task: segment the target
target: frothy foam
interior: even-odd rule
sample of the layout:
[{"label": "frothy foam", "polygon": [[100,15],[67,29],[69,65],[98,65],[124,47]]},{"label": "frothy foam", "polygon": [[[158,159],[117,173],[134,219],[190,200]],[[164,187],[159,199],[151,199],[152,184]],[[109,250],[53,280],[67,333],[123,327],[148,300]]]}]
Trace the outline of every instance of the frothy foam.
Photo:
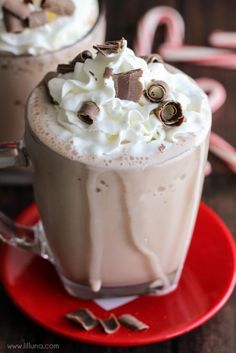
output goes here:
[{"label": "frothy foam", "polygon": [[[71,160],[79,161],[91,165],[100,167],[102,166],[109,169],[114,167],[123,169],[130,168],[141,169],[157,163],[163,163],[191,149],[195,145],[193,137],[191,135],[187,136],[184,143],[169,144],[168,148],[162,153],[158,147],[153,153],[145,154],[138,156],[131,155],[128,149],[124,147],[122,154],[114,158],[107,156],[98,157],[92,154],[81,154],[70,140],[70,133],[57,124],[56,117],[57,113],[55,107],[48,101],[48,97],[45,89],[43,86],[39,86],[34,90],[29,99],[27,110],[28,123],[33,134],[42,142],[57,153]],[[159,141],[160,146],[164,141]]]}]

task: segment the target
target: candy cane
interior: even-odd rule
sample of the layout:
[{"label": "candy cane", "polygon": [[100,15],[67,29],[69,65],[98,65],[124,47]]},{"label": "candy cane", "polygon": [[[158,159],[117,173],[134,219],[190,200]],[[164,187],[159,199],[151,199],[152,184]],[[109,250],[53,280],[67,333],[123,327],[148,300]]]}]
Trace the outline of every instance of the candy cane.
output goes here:
[{"label": "candy cane", "polygon": [[232,48],[236,49],[236,32],[222,31],[218,30],[211,33],[209,37],[209,43],[212,45],[216,47],[227,48]]},{"label": "candy cane", "polygon": [[223,85],[217,81],[213,79],[207,78],[200,78],[196,80],[198,84],[208,95],[209,102],[213,113],[217,111],[225,102],[226,98],[226,91]]},{"label": "candy cane", "polygon": [[166,25],[166,32],[165,45],[172,47],[180,47],[183,43],[184,37],[185,27],[183,19],[177,10],[170,7],[164,6],[155,7],[150,10],[143,16],[138,25],[137,30],[137,37],[135,45],[135,50],[137,55],[141,56],[150,54],[152,50],[152,45],[156,31],[160,25]]},{"label": "candy cane", "polygon": [[212,132],[210,138],[210,151],[220,158],[225,161],[232,171],[236,173],[236,149],[228,143],[222,138],[218,135]]},{"label": "candy cane", "polygon": [[225,49],[214,48],[197,46],[184,45],[180,47],[172,47],[164,45],[159,48],[159,53],[166,61],[171,62],[187,62],[198,65],[206,66],[221,67],[229,69],[236,69],[236,53],[232,51]]},{"label": "candy cane", "polygon": [[[225,161],[232,171],[236,172],[236,149],[228,143],[222,138],[218,135],[216,133],[212,132],[210,136],[210,151],[224,161]],[[213,113],[217,111],[224,103],[226,99],[226,92],[224,87],[217,81],[212,79],[206,78],[201,78],[196,80],[199,85],[204,91],[208,93],[209,101],[211,108]]]}]

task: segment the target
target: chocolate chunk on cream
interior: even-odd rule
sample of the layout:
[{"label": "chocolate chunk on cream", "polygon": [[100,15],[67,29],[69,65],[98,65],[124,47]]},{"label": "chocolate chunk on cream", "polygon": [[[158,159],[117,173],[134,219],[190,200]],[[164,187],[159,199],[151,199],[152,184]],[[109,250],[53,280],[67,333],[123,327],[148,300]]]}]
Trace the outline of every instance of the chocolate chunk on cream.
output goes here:
[{"label": "chocolate chunk on cream", "polygon": [[62,16],[70,16],[74,13],[75,9],[75,5],[74,5],[73,1],[69,0],[42,0],[41,4],[42,8],[55,13]]},{"label": "chocolate chunk on cream", "polygon": [[3,4],[3,8],[8,10],[11,13],[18,18],[22,20],[24,20],[29,17],[30,13],[30,9],[28,5],[22,2],[21,2],[14,0],[5,0]]},{"label": "chocolate chunk on cream", "polygon": [[112,54],[116,54],[119,53],[122,48],[124,44],[124,39],[122,38],[121,40],[113,41],[108,41],[103,44],[94,46],[92,47],[95,49],[103,55],[106,56],[108,56]]},{"label": "chocolate chunk on cream", "polygon": [[143,71],[140,69],[136,69],[123,73],[113,74],[112,76],[114,81],[116,93],[116,97],[120,99],[128,100],[136,102],[138,102],[141,96],[143,91],[143,88],[142,84],[139,79],[142,77]]},{"label": "chocolate chunk on cream", "polygon": [[97,103],[91,102],[93,101],[83,102],[82,106],[77,115],[81,121],[85,122],[86,124],[91,125],[96,118],[96,117],[100,110],[96,104]]},{"label": "chocolate chunk on cream", "polygon": [[23,21],[18,18],[15,16],[10,12],[4,8],[3,9],[3,18],[4,24],[6,28],[7,32],[14,33],[20,33],[24,30],[24,26]]}]

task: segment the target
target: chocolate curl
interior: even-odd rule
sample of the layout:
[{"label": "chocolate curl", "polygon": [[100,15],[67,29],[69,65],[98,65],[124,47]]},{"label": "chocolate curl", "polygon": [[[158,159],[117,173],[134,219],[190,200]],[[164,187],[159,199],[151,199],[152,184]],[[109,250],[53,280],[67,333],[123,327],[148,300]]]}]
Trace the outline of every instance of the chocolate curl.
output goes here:
[{"label": "chocolate curl", "polygon": [[122,38],[121,40],[113,41],[108,41],[101,45],[97,45],[92,47],[95,49],[103,55],[106,56],[108,56],[112,54],[116,54],[119,53],[122,48],[124,44],[124,39]]},{"label": "chocolate curl", "polygon": [[48,85],[49,81],[54,78],[58,76],[58,73],[56,72],[48,72],[44,77],[41,82],[45,87],[49,98],[51,103],[56,105],[57,104],[58,104],[53,98],[50,93]]},{"label": "chocolate curl", "polygon": [[141,96],[143,91],[143,87],[142,84],[139,79],[142,76],[143,72],[141,69],[134,69],[136,70],[132,70],[125,73],[113,74],[112,76],[114,81],[116,93],[116,97],[127,100],[138,102]]},{"label": "chocolate curl", "polygon": [[47,23],[48,21],[46,13],[44,10],[40,10],[42,11],[37,11],[30,13],[28,20],[28,24],[29,28],[33,28],[38,27]]},{"label": "chocolate curl", "polygon": [[11,14],[10,12],[3,8],[3,19],[7,32],[14,33],[20,33],[24,30],[23,21],[22,21],[18,18]]},{"label": "chocolate curl", "polygon": [[22,2],[21,2],[14,0],[5,0],[3,6],[3,8],[7,10],[13,14],[13,15],[22,20],[24,20],[29,17],[30,13],[30,10],[28,5]]},{"label": "chocolate curl", "polygon": [[166,147],[164,144],[161,144],[158,148],[161,153],[163,153],[165,151]]},{"label": "chocolate curl", "polygon": [[160,106],[153,111],[157,118],[162,122],[164,126],[168,127],[177,126],[181,125],[184,119],[183,113],[182,112],[182,108],[179,102],[171,101],[165,101],[160,104]]},{"label": "chocolate curl", "polygon": [[151,54],[153,55],[148,56],[146,60],[147,62],[147,64],[154,63],[164,63],[164,60],[163,59],[160,55],[156,54]]},{"label": "chocolate curl", "polygon": [[103,77],[105,78],[103,79],[108,79],[112,76],[112,72],[113,72],[112,68],[108,67],[106,67],[104,71]]},{"label": "chocolate curl", "polygon": [[119,322],[114,314],[111,314],[108,319],[105,320],[99,319],[99,322],[103,329],[105,333],[110,334],[112,334],[118,331],[120,327],[120,323]]},{"label": "chocolate curl", "polygon": [[92,312],[85,308],[80,308],[79,310],[65,315],[66,318],[81,326],[84,330],[89,331],[95,327],[96,325],[97,327],[98,322],[97,318],[94,316]]},{"label": "chocolate curl", "polygon": [[119,317],[119,321],[125,326],[133,331],[141,331],[149,328],[149,326],[143,322],[139,320],[134,316],[129,314],[124,314]]},{"label": "chocolate curl", "polygon": [[46,10],[50,11],[62,16],[72,16],[75,10],[75,5],[73,1],[69,0],[42,0],[41,5],[42,8]]},{"label": "chocolate curl", "polygon": [[93,59],[92,53],[88,50],[86,50],[82,52],[77,55],[71,62],[71,64],[76,64],[78,62],[83,63],[88,59]]},{"label": "chocolate curl", "polygon": [[96,104],[97,103],[95,103],[91,101],[87,101],[89,102],[84,102],[81,108],[77,114],[78,118],[82,121],[90,125],[93,123],[97,116],[100,110]]},{"label": "chocolate curl", "polygon": [[162,101],[167,98],[168,92],[169,91],[168,86],[164,81],[153,80],[149,86],[145,91],[144,94],[147,99],[151,102],[157,103]]},{"label": "chocolate curl", "polygon": [[57,67],[57,72],[63,74],[69,73],[74,71],[74,67],[75,65],[74,63],[71,63],[67,64],[59,64]]}]

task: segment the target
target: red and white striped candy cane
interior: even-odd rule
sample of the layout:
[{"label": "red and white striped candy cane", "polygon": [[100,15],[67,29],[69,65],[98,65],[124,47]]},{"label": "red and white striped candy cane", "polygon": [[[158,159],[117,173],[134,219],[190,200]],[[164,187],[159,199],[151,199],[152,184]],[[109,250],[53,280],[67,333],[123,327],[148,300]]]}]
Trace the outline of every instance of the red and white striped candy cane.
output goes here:
[{"label": "red and white striped candy cane", "polygon": [[141,56],[150,54],[152,50],[152,46],[156,30],[161,25],[166,25],[166,32],[165,45],[172,47],[178,47],[182,45],[184,40],[185,25],[182,17],[177,10],[173,8],[165,6],[161,6],[159,7],[155,7],[148,11],[146,13],[142,18],[139,23],[137,29],[137,34],[135,46],[135,51],[137,55]]},{"label": "red and white striped candy cane", "polygon": [[[210,151],[225,162],[229,167],[232,171],[236,173],[236,149],[227,142],[221,137],[217,134],[211,131],[210,140]],[[200,87],[208,94],[210,106],[213,113],[217,111],[224,103],[226,99],[226,92],[224,87],[222,84],[215,80],[207,78],[201,78],[196,80]]]},{"label": "red and white striped candy cane", "polygon": [[225,102],[227,96],[226,91],[223,85],[219,82],[213,79],[209,78],[199,78],[195,80],[201,88],[207,93],[212,112],[213,113],[217,111]]},{"label": "red and white striped candy cane", "polygon": [[225,48],[229,48],[236,49],[236,32],[226,31],[217,30],[212,32],[209,37],[209,43],[214,46],[216,47]]}]

